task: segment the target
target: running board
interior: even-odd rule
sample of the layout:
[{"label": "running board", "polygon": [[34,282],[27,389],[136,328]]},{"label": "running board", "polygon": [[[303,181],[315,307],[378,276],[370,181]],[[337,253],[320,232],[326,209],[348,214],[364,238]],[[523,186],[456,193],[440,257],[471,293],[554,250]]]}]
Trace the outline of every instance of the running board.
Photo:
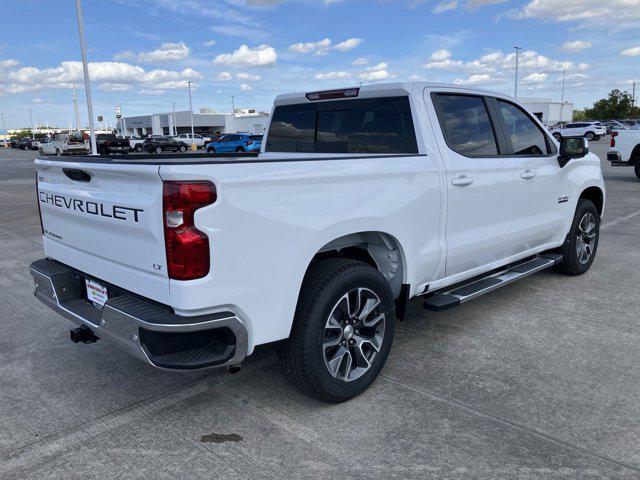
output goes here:
[{"label": "running board", "polygon": [[558,263],[562,260],[562,255],[554,253],[548,253],[492,274],[480,279],[461,286],[457,286],[450,290],[436,293],[427,298],[424,303],[424,308],[433,311],[439,311],[451,308],[503,287],[528,276],[551,267]]}]

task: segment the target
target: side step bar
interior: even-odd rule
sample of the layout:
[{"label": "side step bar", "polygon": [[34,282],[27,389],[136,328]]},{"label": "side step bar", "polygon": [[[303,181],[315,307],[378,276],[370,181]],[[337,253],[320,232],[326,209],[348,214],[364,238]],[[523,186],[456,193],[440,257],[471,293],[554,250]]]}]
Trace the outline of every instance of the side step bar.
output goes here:
[{"label": "side step bar", "polygon": [[433,311],[441,311],[454,307],[505,286],[533,274],[551,267],[558,263],[562,260],[562,255],[554,253],[548,253],[543,255],[489,275],[483,278],[461,286],[457,286],[450,290],[434,293],[425,300],[424,305],[425,309]]}]

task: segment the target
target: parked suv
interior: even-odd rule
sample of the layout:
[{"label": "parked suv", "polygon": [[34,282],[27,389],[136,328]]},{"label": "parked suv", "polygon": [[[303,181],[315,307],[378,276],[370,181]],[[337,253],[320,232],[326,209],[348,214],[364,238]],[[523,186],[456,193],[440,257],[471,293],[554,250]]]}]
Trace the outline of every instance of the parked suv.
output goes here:
[{"label": "parked suv", "polygon": [[172,138],[168,137],[150,137],[145,140],[142,145],[144,150],[150,153],[160,153],[164,151],[184,152],[188,149],[188,145],[182,141],[178,141]]},{"label": "parked suv", "polygon": [[607,128],[603,125],[599,124],[596,122],[573,122],[575,123],[570,123],[563,127],[550,129],[553,136],[559,141],[564,137],[584,136],[588,141],[597,140],[607,134]]},{"label": "parked suv", "polygon": [[227,153],[258,152],[261,150],[262,142],[262,135],[255,135],[244,133],[237,133],[235,134],[229,134],[222,136],[219,140],[208,143],[206,149],[208,154],[221,153]]},{"label": "parked suv", "polygon": [[[142,360],[162,369],[184,371],[213,367],[239,367],[258,345],[274,343],[286,377],[301,391],[327,402],[341,402],[362,393],[381,372],[392,346],[396,318],[402,318],[410,298],[419,296],[431,316],[550,267],[568,276],[587,273],[596,255],[605,194],[601,163],[584,138],[565,138],[559,144],[517,99],[484,90],[424,83],[394,83],[277,96],[262,152],[252,160],[178,155],[158,161],[142,154],[125,160],[103,157],[36,159],[37,188],[46,257],[31,264],[37,298],[79,326],[71,332],[77,342],[110,341]],[[554,281],[548,285],[551,296],[562,288]]]},{"label": "parked suv", "polygon": [[208,139],[204,139],[206,138],[201,135],[195,133],[192,137],[191,133],[182,134],[172,137],[178,141],[181,141],[190,146],[194,142],[197,148],[201,148],[205,147],[205,144]]}]

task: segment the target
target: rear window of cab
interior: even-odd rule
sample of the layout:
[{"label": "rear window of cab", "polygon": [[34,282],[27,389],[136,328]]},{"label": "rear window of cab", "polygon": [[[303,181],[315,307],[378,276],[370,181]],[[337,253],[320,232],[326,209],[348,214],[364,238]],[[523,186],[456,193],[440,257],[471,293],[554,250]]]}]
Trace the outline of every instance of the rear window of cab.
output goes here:
[{"label": "rear window of cab", "polygon": [[344,100],[277,106],[274,111],[267,138],[266,152],[342,153],[379,154],[417,154],[418,150],[411,110],[408,97],[384,97],[380,98]]}]

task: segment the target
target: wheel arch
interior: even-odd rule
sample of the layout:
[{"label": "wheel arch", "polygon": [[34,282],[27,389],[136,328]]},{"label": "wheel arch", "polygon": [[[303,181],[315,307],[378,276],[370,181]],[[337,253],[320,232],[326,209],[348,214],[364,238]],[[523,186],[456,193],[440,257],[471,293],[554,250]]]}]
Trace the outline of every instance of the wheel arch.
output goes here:
[{"label": "wheel arch", "polygon": [[381,231],[362,231],[341,236],[327,243],[318,250],[307,265],[307,271],[313,263],[328,258],[345,258],[362,261],[377,269],[388,281],[395,298],[400,298],[406,276],[406,261],[404,252],[398,239],[392,235]]},{"label": "wheel arch", "polygon": [[635,160],[634,165],[636,165],[640,164],[640,144],[639,144],[634,147],[630,156],[630,160]]},{"label": "wheel arch", "polygon": [[597,210],[601,218],[603,216],[604,204],[604,193],[602,189],[596,186],[592,186],[583,190],[578,199],[587,199],[593,202]]}]

